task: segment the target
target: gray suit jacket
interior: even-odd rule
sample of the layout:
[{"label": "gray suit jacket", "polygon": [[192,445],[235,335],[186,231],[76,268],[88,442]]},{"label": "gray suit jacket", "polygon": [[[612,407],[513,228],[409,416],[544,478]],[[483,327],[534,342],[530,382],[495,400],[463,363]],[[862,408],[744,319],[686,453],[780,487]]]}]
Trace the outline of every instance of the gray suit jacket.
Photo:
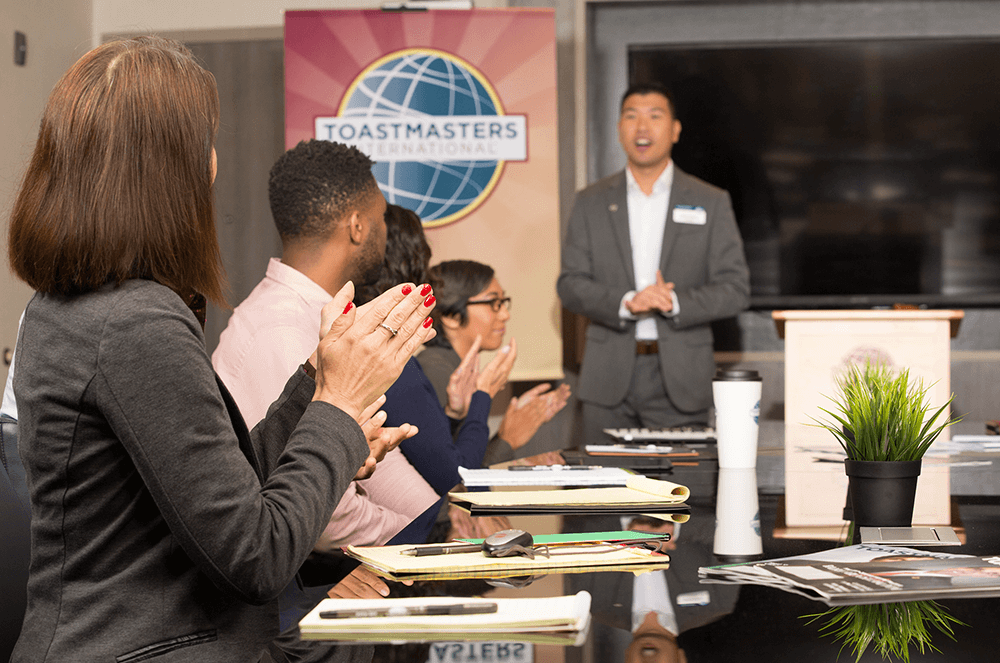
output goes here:
[{"label": "gray suit jacket", "polygon": [[12,662],[61,661],[255,663],[278,630],[277,597],[306,559],[353,475],[369,453],[364,434],[350,416],[325,402],[311,402],[316,382],[298,370],[263,420],[251,434],[213,371],[198,321],[175,293],[150,281],[130,281],[71,299],[37,295],[28,306],[19,337],[14,380],[19,416],[19,446],[31,499],[31,563],[28,584],[28,610]]},{"label": "gray suit jacket", "polygon": [[[710,321],[730,317],[749,306],[749,273],[728,193],[686,173],[675,167],[660,264],[664,279],[674,283],[680,311],[675,317],[657,316],[660,366],[666,392],[679,411],[696,412],[711,406],[711,378],[714,371],[713,342]],[[626,292],[636,289],[629,232],[625,172],[621,171],[584,189],[577,196],[562,246],[562,265],[556,288],[565,308],[589,318],[584,359],[577,395],[581,400],[607,407],[618,405],[626,396],[635,361],[635,322],[619,318],[619,305]],[[680,205],[705,209],[705,224],[689,224],[674,222],[674,210]]]}]

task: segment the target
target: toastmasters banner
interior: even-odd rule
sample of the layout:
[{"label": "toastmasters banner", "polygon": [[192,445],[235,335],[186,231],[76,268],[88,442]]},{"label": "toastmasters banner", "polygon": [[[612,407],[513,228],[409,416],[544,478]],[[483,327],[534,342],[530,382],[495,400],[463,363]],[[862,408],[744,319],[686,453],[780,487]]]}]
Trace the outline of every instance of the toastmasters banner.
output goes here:
[{"label": "toastmasters banner", "polygon": [[365,10],[293,11],[285,13],[286,148],[312,138],[353,144],[377,162],[373,172],[387,201],[412,209],[422,218],[433,253],[432,263],[453,259],[472,259],[491,265],[513,302],[507,333],[518,340],[519,354],[513,377],[522,380],[561,378],[561,339],[555,283],[559,265],[559,225],[554,11],[545,9],[477,9],[406,13]]}]

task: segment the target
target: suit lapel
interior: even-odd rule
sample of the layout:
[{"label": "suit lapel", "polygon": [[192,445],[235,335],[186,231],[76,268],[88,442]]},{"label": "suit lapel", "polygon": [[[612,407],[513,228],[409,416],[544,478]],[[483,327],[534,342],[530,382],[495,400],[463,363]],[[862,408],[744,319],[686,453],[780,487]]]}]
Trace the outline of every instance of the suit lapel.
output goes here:
[{"label": "suit lapel", "polygon": [[671,254],[676,243],[675,239],[679,231],[678,224],[673,222],[672,215],[674,207],[679,204],[688,204],[689,187],[688,176],[674,164],[674,174],[667,206],[667,216],[664,228],[659,265],[665,280],[670,281],[670,277],[665,267],[670,264]]},{"label": "suit lapel", "polygon": [[635,289],[634,267],[630,240],[625,172],[623,170],[614,184],[608,190],[605,202],[610,223],[631,287]]}]

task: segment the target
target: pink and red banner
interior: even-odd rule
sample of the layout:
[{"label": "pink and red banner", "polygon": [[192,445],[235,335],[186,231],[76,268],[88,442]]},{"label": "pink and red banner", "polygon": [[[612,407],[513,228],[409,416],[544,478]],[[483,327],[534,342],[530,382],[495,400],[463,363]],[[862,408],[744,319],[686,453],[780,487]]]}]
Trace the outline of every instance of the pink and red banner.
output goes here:
[{"label": "pink and red banner", "polygon": [[286,149],[311,138],[354,144],[377,163],[373,171],[387,201],[413,209],[423,220],[434,254],[432,260],[471,259],[490,264],[517,307],[507,329],[519,342],[520,353],[513,378],[527,380],[561,377],[561,340],[555,282],[559,266],[559,228],[555,43],[554,11],[542,9],[481,9],[477,10],[435,10],[416,13],[366,10],[290,11],[285,16]]}]

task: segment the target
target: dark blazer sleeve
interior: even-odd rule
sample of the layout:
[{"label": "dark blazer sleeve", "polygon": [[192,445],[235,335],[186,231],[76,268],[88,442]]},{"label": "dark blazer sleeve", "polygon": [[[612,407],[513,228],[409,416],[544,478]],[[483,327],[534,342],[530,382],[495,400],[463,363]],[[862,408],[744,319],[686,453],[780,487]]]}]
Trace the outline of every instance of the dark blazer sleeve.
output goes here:
[{"label": "dark blazer sleeve", "polygon": [[435,393],[442,408],[446,407],[448,402],[447,387],[451,375],[460,365],[461,359],[454,350],[444,347],[431,346],[426,348],[414,357],[419,364],[422,370],[434,389]]},{"label": "dark blazer sleeve", "polygon": [[625,177],[623,172],[598,182],[579,193],[576,198],[561,245],[561,270],[557,282],[557,292],[563,304],[567,309],[603,326],[616,330],[631,329],[632,322],[621,319],[619,315],[621,301],[625,294],[634,288],[630,246],[628,238],[628,217],[625,196]]},{"label": "dark blazer sleeve", "polygon": [[255,429],[255,446],[274,459],[257,473],[242,450],[215,379],[196,321],[178,298],[160,292],[122,300],[108,320],[102,340],[94,386],[97,404],[117,437],[128,452],[174,538],[188,556],[217,586],[253,604],[273,600],[291,579],[310,552],[348,484],[369,453],[364,434],[350,416],[328,403],[311,402],[310,378],[295,375],[263,424]]},{"label": "dark blazer sleeve", "polygon": [[[442,408],[447,407],[447,386],[451,375],[461,362],[460,358],[453,349],[441,347],[429,347],[415,357],[434,389]],[[498,435],[494,435],[489,441],[481,465],[486,466],[514,460],[516,454],[509,443]],[[450,419],[453,436],[457,438],[465,421]]]},{"label": "dark blazer sleeve", "polygon": [[489,441],[482,463],[482,467],[488,467],[496,464],[513,461],[516,457],[515,450],[511,447],[509,443],[498,435],[494,435]]},{"label": "dark blazer sleeve", "polygon": [[419,427],[417,435],[400,443],[400,449],[410,462],[439,495],[444,495],[462,481],[457,467],[477,468],[481,466],[489,435],[487,422],[491,400],[485,391],[474,392],[466,419],[453,441],[449,421],[438,401],[433,387],[427,379],[416,360],[410,358],[399,378],[386,393],[386,402],[383,408],[387,415],[386,426],[394,426],[409,423]]}]

